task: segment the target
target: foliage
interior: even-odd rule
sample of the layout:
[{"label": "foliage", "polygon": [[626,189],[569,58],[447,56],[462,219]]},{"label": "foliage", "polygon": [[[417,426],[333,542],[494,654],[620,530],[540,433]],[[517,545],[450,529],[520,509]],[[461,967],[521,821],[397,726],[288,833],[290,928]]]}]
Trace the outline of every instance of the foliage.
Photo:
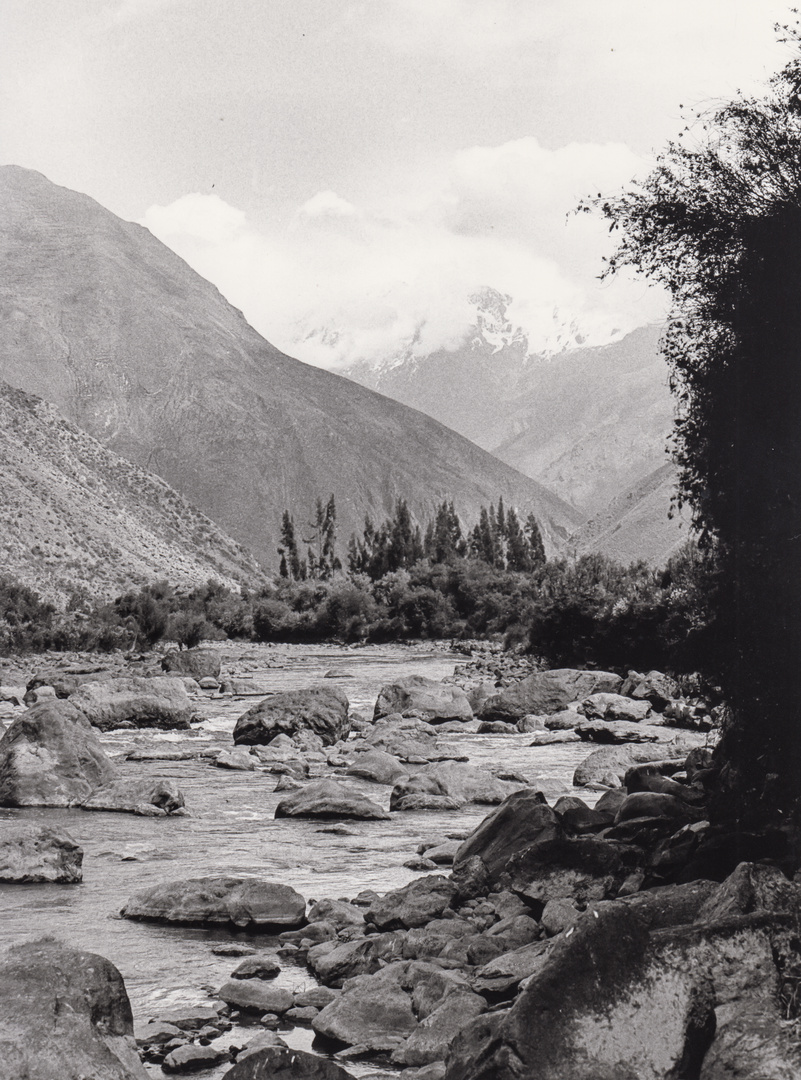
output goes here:
[{"label": "foliage", "polygon": [[690,504],[703,549],[710,557],[706,580],[709,604],[722,629],[715,663],[732,715],[719,755],[725,766],[721,812],[752,821],[794,818],[801,836],[801,808],[796,780],[801,770],[801,746],[795,718],[798,658],[801,654],[801,368],[798,356],[801,324],[801,40],[797,25],[785,33],[794,55],[758,98],[740,95],[709,114],[667,147],[649,177],[618,198],[597,203],[621,239],[607,272],[631,267],[667,287],[673,305],[663,344],[678,405],[673,451],[680,470],[680,498]]}]

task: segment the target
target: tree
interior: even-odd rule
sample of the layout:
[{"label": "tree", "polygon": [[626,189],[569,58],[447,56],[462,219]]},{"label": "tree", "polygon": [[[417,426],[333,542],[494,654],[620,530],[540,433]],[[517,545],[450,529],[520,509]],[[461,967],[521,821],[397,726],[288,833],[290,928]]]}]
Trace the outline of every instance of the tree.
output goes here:
[{"label": "tree", "polygon": [[433,522],[429,524],[426,535],[425,554],[434,563],[444,563],[456,558],[464,557],[466,550],[466,545],[462,535],[461,524],[455,511],[453,502],[445,500],[438,508]]},{"label": "tree", "polygon": [[620,239],[606,273],[629,267],[666,286],[673,302],[663,344],[678,405],[672,450],[679,469],[679,501],[688,503],[717,585],[712,600],[719,628],[718,676],[730,710],[717,757],[721,772],[716,815],[744,827],[787,821],[796,851],[801,853],[801,733],[797,716],[799,658],[801,654],[801,225],[801,40],[798,24],[785,33],[795,55],[756,98],[741,95],[705,116],[666,148],[649,177],[615,199],[594,201]]},{"label": "tree", "polygon": [[[341,563],[336,554],[336,509],[334,495],[331,494],[325,507],[320,497],[316,500],[315,519],[307,525],[312,534],[303,540],[307,545],[307,562],[306,571],[309,578],[319,578],[325,580],[331,578],[335,572],[341,569]],[[299,564],[302,572],[303,566]]]},{"label": "tree", "polygon": [[514,508],[510,508],[506,515],[505,523],[506,527],[507,563],[507,570],[521,572],[530,572],[534,565],[530,542],[524,533]]},{"label": "tree", "polygon": [[546,555],[540,529],[537,521],[533,513],[529,513],[525,526],[525,534],[529,545],[532,567],[537,567],[543,565],[546,561]]},{"label": "tree", "polygon": [[281,534],[281,545],[277,550],[281,557],[280,576],[294,580],[299,580],[305,577],[305,567],[299,557],[295,531],[294,520],[289,511],[285,509],[282,517]]}]

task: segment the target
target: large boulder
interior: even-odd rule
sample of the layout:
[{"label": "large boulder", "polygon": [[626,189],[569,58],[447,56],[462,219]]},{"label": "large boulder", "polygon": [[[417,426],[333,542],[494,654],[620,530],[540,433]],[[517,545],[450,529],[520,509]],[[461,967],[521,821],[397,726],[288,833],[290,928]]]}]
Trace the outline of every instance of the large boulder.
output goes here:
[{"label": "large boulder", "polygon": [[374,708],[374,720],[396,713],[403,716],[413,714],[433,723],[452,721],[470,721],[473,717],[473,712],[466,694],[461,688],[413,674],[382,687]]},{"label": "large boulder", "polygon": [[409,775],[409,767],[403,765],[398,758],[381,750],[371,750],[358,756],[346,769],[346,774],[375,783],[393,785],[398,782],[401,778]]},{"label": "large boulder", "polygon": [[141,728],[188,729],[195,714],[181,678],[163,677],[147,678],[135,676],[81,684],[70,697],[70,702],[82,711],[92,725],[105,732],[124,724]]},{"label": "large boulder", "polygon": [[71,702],[51,700],[33,707],[14,721],[0,741],[0,806],[41,806],[66,807],[82,803],[99,787],[112,781],[116,774],[95,733],[85,717]]},{"label": "large boulder", "polygon": [[661,764],[667,761],[674,762],[676,770],[681,768],[688,754],[697,744],[688,739],[678,739],[670,742],[661,742],[657,744],[629,745],[620,746],[610,745],[597,750],[581,761],[574,771],[573,782],[574,786],[587,786],[591,784],[604,783],[611,787],[621,785],[627,771],[635,765],[656,763]]},{"label": "large boulder", "polygon": [[149,1078],[136,1053],[131,1008],[120,972],[102,956],[69,948],[51,939],[14,946],[0,960],[0,1080],[145,1080]]},{"label": "large boulder", "polygon": [[621,687],[620,693],[636,700],[647,701],[657,711],[662,712],[668,704],[681,696],[681,691],[677,682],[668,676],[656,670],[653,670],[644,675],[630,670]]},{"label": "large boulder", "polygon": [[288,886],[256,878],[230,877],[207,877],[158,884],[134,894],[120,911],[126,918],[196,924],[228,924],[241,928],[297,928],[305,922],[305,900],[295,890]]},{"label": "large boulder", "polygon": [[586,671],[564,668],[535,673],[485,701],[480,708],[478,715],[482,720],[515,722],[527,715],[548,715],[556,712],[572,702],[584,699],[595,693],[618,693],[623,679],[612,673],[600,671]]},{"label": "large boulder", "polygon": [[625,721],[635,723],[646,719],[651,711],[650,703],[646,700],[636,700],[619,694],[605,693],[595,693],[584,699],[578,707],[578,712],[590,720],[604,720],[608,722]]},{"label": "large boulder", "polygon": [[83,684],[89,682],[104,681],[114,677],[114,672],[106,668],[85,669],[79,672],[69,669],[58,668],[38,672],[27,682],[24,698],[25,704],[36,704],[36,691],[44,687],[52,687],[56,697],[60,699],[67,699]]},{"label": "large boulder", "polygon": [[664,738],[663,728],[636,722],[619,721],[615,722],[608,722],[601,720],[585,720],[576,726],[575,731],[582,741],[605,744],[651,743],[658,742]]},{"label": "large boulder", "polygon": [[354,1080],[353,1075],[332,1061],[314,1054],[279,1046],[271,1046],[259,1049],[254,1053],[243,1054],[234,1066],[224,1074],[223,1080]]},{"label": "large boulder", "polygon": [[[799,919],[794,886],[772,868],[741,866],[723,885],[664,890],[653,905],[647,897],[590,905],[570,932],[559,936],[540,954],[512,1010],[479,1020],[455,1038],[448,1061],[445,1080],[518,1080],[523,1076],[547,1080],[662,1080],[666,1077],[697,1077],[701,1080],[764,1078],[791,1080],[801,1074],[801,1046],[783,1017],[796,980]],[[706,913],[724,913],[720,921],[704,921]],[[756,904],[750,914],[733,913]],[[479,971],[473,988],[484,985]]]},{"label": "large boulder", "polygon": [[459,762],[439,762],[426,765],[408,779],[400,781],[393,789],[390,801],[390,809],[397,810],[416,808],[405,802],[407,797],[419,794],[449,797],[461,805],[469,803],[499,804],[524,784],[500,780],[484,769]]},{"label": "large boulder", "polygon": [[234,728],[233,739],[236,744],[267,744],[279,734],[293,735],[298,732],[310,731],[319,736],[325,745],[332,745],[338,741],[346,739],[350,731],[349,702],[345,694],[335,687],[324,685],[301,690],[277,694],[263,700],[239,717]]},{"label": "large boulder", "polygon": [[386,930],[400,928],[408,929],[421,926],[438,917],[449,907],[457,892],[456,886],[449,880],[439,875],[427,875],[414,880],[402,888],[388,893],[372,903],[365,915],[366,921],[371,922],[380,929]]},{"label": "large boulder", "polygon": [[574,899],[581,905],[614,897],[623,882],[642,862],[643,854],[639,849],[615,841],[584,837],[572,839],[543,839],[530,844],[512,857],[506,867],[514,892],[528,903],[545,905],[552,899]]},{"label": "large boulder", "polygon": [[446,1073],[448,1080],[510,1080],[524,1075],[546,1080],[662,1080],[669,1075],[686,1075],[677,1071],[688,1043],[696,1031],[703,1033],[711,1015],[712,999],[709,990],[704,994],[697,977],[690,972],[664,970],[649,953],[648,929],[626,910],[615,906],[598,909],[552,947],[542,965],[527,980],[526,987],[509,1013],[474,1023],[455,1038]]},{"label": "large boulder", "polygon": [[308,955],[308,963],[317,978],[327,986],[340,988],[345,981],[358,975],[375,973],[388,962],[401,958],[405,935],[401,930],[385,933],[378,933],[342,943],[328,942],[310,949]]},{"label": "large boulder", "polygon": [[410,994],[403,988],[402,979],[410,962],[389,964],[376,974],[359,976],[351,980],[342,993],[319,1013],[312,1023],[313,1030],[318,1034],[351,1045],[358,1045],[374,1051],[396,1049],[417,1027]]},{"label": "large boulder", "polygon": [[199,682],[202,678],[219,679],[221,670],[221,657],[219,652],[213,649],[205,648],[194,648],[186,650],[173,649],[166,653],[161,662],[162,670],[168,673],[174,673],[193,678]]},{"label": "large boulder", "polygon": [[81,882],[83,851],[66,830],[58,828],[9,824],[0,835],[0,883],[35,883],[42,882],[75,883]]},{"label": "large boulder", "polygon": [[351,818],[369,820],[387,820],[391,815],[350,785],[333,780],[321,780],[307,785],[294,792],[278,803],[275,812],[275,818],[289,817],[314,818]]},{"label": "large boulder", "polygon": [[134,813],[143,816],[164,816],[184,810],[185,803],[183,794],[175,781],[167,780],[144,780],[116,779],[96,790],[82,805],[82,809],[87,810]]},{"label": "large boulder", "polygon": [[257,979],[232,979],[220,988],[218,997],[231,1007],[250,1012],[283,1014],[293,1007],[293,992],[288,989],[271,985]]},{"label": "large boulder", "polygon": [[492,812],[479,825],[460,846],[454,859],[454,871],[464,865],[473,857],[480,857],[492,881],[496,881],[513,855],[537,839],[553,839],[564,834],[557,814],[548,806],[542,793],[526,788],[510,795]]},{"label": "large boulder", "polygon": [[445,1059],[450,1043],[462,1028],[470,1024],[487,1009],[487,1002],[483,997],[464,988],[449,994],[435,1010],[422,1020],[397,1054],[407,1066],[421,1066]]}]

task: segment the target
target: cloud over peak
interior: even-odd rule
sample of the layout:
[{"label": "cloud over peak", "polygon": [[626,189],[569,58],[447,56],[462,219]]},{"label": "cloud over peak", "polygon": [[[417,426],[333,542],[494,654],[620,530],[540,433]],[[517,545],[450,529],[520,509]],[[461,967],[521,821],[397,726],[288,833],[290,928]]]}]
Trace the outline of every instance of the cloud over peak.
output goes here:
[{"label": "cloud over peak", "polygon": [[476,146],[459,152],[435,175],[412,191],[398,188],[379,205],[359,205],[337,192],[323,189],[299,206],[286,227],[258,229],[216,195],[187,194],[168,206],[152,206],[141,221],[219,288],[266,338],[301,360],[336,368],[359,361],[380,362],[405,352],[419,354],[458,347],[470,333],[476,316],[469,297],[488,285],[512,297],[509,312],[529,338],[533,350],[546,349],[561,325],[575,324],[588,339],[608,340],[613,328],[629,329],[660,316],[663,301],[643,284],[622,281],[601,286],[597,279],[609,241],[602,221],[569,214],[583,195],[618,189],[647,165],[622,144],[572,144],[550,151],[531,136],[495,146]]}]

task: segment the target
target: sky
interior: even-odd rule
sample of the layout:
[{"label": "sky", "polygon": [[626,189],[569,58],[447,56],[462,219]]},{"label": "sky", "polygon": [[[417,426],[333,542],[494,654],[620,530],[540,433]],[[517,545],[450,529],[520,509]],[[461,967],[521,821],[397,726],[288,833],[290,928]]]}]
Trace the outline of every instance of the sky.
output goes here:
[{"label": "sky", "polygon": [[777,41],[773,24],[790,20],[789,4],[760,0],[473,0],[0,0],[0,161],[39,170],[56,183],[90,195],[117,215],[143,224],[205,276],[273,343],[302,360],[337,369],[359,361],[378,363],[464,344],[476,317],[471,298],[487,286],[510,297],[508,316],[528,334],[532,351],[552,351],[564,325],[599,344],[663,315],[665,298],[639,280],[598,281],[610,240],[603,222],[570,212],[585,195],[612,194],[648,169],[659,149],[684,126],[684,115],[760,86],[790,55]]}]

